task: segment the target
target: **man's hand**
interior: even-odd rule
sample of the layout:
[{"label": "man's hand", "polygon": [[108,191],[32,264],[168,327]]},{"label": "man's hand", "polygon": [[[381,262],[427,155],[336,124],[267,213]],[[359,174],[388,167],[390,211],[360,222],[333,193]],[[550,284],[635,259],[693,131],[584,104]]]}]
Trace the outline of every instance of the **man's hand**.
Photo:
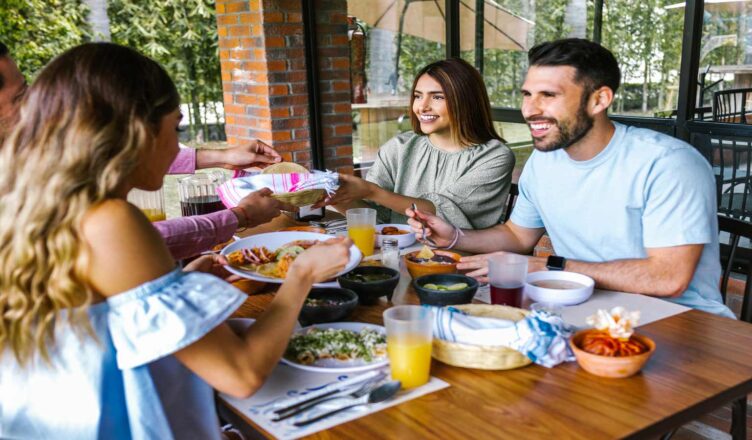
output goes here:
[{"label": "man's hand", "polygon": [[408,223],[416,234],[416,238],[420,240],[426,237],[431,237],[438,247],[445,247],[450,245],[454,237],[455,230],[453,226],[439,217],[419,210],[417,212],[409,208],[404,211],[408,218]]},{"label": "man's hand", "polygon": [[[488,273],[488,259],[494,256],[507,254],[508,252],[499,251],[497,252],[462,257],[457,265],[457,270],[470,271],[465,275],[475,278],[482,283],[489,282]],[[547,270],[546,266],[547,258],[528,256],[528,273],[543,271]]]},{"label": "man's hand", "polygon": [[281,156],[270,146],[259,140],[256,140],[249,144],[223,149],[212,150],[210,149],[201,149],[197,150],[196,168],[220,167],[231,170],[240,170],[255,167],[263,169],[269,165],[283,161]]},{"label": "man's hand", "polygon": [[[296,207],[281,202],[271,197],[272,191],[268,188],[264,188],[250,194],[239,201],[238,205],[232,210],[238,218],[239,227],[253,227],[268,222],[279,215],[281,210],[296,211]],[[242,210],[242,213],[235,212],[238,209]]]}]

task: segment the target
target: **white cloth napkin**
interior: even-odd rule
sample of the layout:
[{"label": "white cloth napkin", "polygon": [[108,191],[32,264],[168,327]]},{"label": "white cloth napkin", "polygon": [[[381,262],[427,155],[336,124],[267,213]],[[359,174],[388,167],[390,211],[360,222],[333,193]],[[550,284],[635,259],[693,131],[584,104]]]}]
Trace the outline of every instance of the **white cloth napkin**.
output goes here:
[{"label": "white cloth napkin", "polygon": [[252,192],[265,188],[269,188],[275,193],[286,193],[312,189],[324,189],[329,196],[334,193],[339,186],[338,179],[338,174],[334,172],[314,170],[310,173],[269,174],[253,173],[239,171],[235,173],[234,178],[218,187],[217,192],[224,205],[228,208],[236,207],[239,201]]},{"label": "white cloth napkin", "polygon": [[516,322],[509,320],[472,316],[452,307],[443,308],[427,306],[434,310],[434,324],[433,329],[434,337],[449,341],[472,345],[503,346],[514,349],[524,354],[535,363],[549,368],[566,361],[574,361],[574,356],[568,344],[568,340],[573,332],[574,328],[566,324],[561,317],[544,311],[534,311],[524,319]]}]

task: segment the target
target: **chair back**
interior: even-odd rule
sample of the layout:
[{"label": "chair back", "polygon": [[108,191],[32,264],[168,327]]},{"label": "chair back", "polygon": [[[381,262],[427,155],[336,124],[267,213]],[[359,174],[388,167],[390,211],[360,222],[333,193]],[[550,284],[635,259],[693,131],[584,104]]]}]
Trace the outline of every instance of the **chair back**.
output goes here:
[{"label": "chair back", "polygon": [[724,301],[726,301],[729,280],[732,272],[744,275],[745,279],[740,318],[747,322],[752,322],[752,311],[750,307],[752,284],[752,249],[739,246],[741,237],[752,241],[752,223],[720,215],[718,217],[719,231],[721,235],[720,252],[723,271],[721,282],[721,291]]},{"label": "chair back", "polygon": [[508,221],[511,215],[512,210],[516,201],[516,199],[519,194],[519,189],[517,183],[511,183],[511,184],[506,204],[506,207],[504,211],[502,221],[504,222]]},{"label": "chair back", "polygon": [[713,113],[713,121],[719,122],[748,124],[747,115],[751,113],[752,107],[747,102],[749,98],[752,98],[752,88],[741,88],[739,89],[731,89],[714,92],[712,109]]}]

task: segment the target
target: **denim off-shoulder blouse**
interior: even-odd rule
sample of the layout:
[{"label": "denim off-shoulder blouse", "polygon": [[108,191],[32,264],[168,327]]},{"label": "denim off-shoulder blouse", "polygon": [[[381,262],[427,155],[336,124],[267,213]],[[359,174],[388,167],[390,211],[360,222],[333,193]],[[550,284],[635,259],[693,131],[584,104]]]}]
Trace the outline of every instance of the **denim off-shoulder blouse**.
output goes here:
[{"label": "denim off-shoulder blouse", "polygon": [[166,275],[90,307],[88,314],[96,339],[68,326],[66,319],[60,319],[55,332],[55,344],[50,350],[51,364],[38,359],[22,368],[8,350],[0,357],[0,439],[220,439],[220,434],[211,387],[176,360],[173,353],[195,342],[224,321],[242,304],[246,296],[228,283],[210,275],[176,269]]}]

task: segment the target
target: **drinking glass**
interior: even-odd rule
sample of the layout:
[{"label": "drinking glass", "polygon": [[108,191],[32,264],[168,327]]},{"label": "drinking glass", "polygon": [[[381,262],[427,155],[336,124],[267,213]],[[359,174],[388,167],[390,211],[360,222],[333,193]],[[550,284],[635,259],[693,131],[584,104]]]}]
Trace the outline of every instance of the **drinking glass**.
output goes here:
[{"label": "drinking glass", "polygon": [[413,388],[424,384],[428,382],[430,375],[432,340],[433,314],[432,310],[419,306],[409,305],[389,307],[383,314],[387,338],[387,350],[389,358],[392,378],[401,381],[403,388]]},{"label": "drinking glass", "polygon": [[347,227],[348,235],[364,256],[369,256],[374,253],[375,239],[376,210],[368,208],[356,208],[346,210]]},{"label": "drinking glass", "polygon": [[187,216],[207,214],[225,209],[217,193],[217,188],[226,181],[225,175],[220,172],[210,172],[192,175],[181,178],[178,183],[178,191],[182,216]]},{"label": "drinking glass", "polygon": [[164,200],[162,188],[156,191],[147,191],[136,189],[132,189],[127,196],[127,200],[139,208],[147,217],[151,222],[164,221],[166,217],[164,206]]},{"label": "drinking glass", "polygon": [[522,305],[522,300],[525,280],[527,275],[528,259],[524,256],[513,254],[504,254],[490,257],[488,261],[491,301],[492,304],[505,305],[520,308]]}]

